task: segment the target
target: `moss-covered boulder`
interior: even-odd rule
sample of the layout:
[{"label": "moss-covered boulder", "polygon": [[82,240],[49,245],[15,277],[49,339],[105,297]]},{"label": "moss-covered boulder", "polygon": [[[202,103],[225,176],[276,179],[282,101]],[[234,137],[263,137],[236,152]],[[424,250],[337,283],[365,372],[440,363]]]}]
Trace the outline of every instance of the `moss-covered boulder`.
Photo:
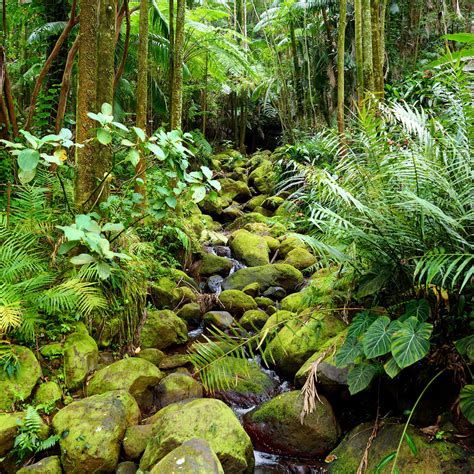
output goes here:
[{"label": "moss-covered boulder", "polygon": [[135,425],[127,428],[123,439],[122,446],[126,459],[133,460],[138,460],[145,450],[148,443],[152,436],[152,424],[145,424],[143,425]]},{"label": "moss-covered boulder", "polygon": [[134,462],[130,461],[123,461],[118,464],[115,471],[115,474],[136,474],[138,470],[138,467]]},{"label": "moss-covered boulder", "polygon": [[50,343],[40,348],[40,353],[42,357],[49,360],[53,359],[62,358],[63,354],[63,345],[60,343]]},{"label": "moss-covered boulder", "polygon": [[222,286],[224,290],[235,289],[241,290],[251,283],[258,282],[262,292],[272,286],[280,286],[289,291],[294,291],[297,287],[303,283],[303,276],[301,272],[290,265],[284,264],[270,264],[261,266],[245,268],[237,271],[225,279]]},{"label": "moss-covered boulder", "polygon": [[262,207],[271,211],[275,211],[286,201],[280,196],[272,196],[263,201],[261,205]]},{"label": "moss-covered boulder", "polygon": [[219,275],[228,275],[233,266],[233,264],[231,260],[227,258],[218,256],[210,253],[204,253],[202,259],[199,269],[199,273],[204,276]]},{"label": "moss-covered boulder", "polygon": [[304,303],[304,298],[305,294],[304,289],[303,291],[291,294],[285,297],[281,302],[281,306],[282,310],[290,311],[297,313],[301,311],[307,307]]},{"label": "moss-covered boulder", "polygon": [[266,351],[268,358],[278,371],[289,377],[293,377],[306,360],[315,352],[321,348],[327,341],[344,330],[345,326],[343,322],[330,313],[310,310],[298,317],[289,321],[275,336],[267,346]]},{"label": "moss-covered boulder", "polygon": [[187,333],[187,324],[171,310],[150,310],[148,312],[147,319],[141,331],[140,338],[140,344],[142,348],[150,348],[165,349],[170,346],[187,342],[188,338]]},{"label": "moss-covered boulder", "polygon": [[240,317],[246,311],[253,309],[257,309],[257,305],[254,299],[250,296],[239,290],[225,290],[219,295],[219,299],[226,311],[230,312],[232,314]]},{"label": "moss-covered boulder", "polygon": [[255,208],[261,206],[263,202],[267,199],[268,195],[257,195],[248,201],[245,205],[246,210],[254,211]]},{"label": "moss-covered boulder", "polygon": [[148,405],[151,401],[151,395],[150,388],[156,385],[165,375],[153,363],[141,358],[136,357],[122,359],[96,372],[88,383],[87,392],[89,396],[103,393],[114,390],[128,390],[137,401],[142,408]]},{"label": "moss-covered boulder", "polygon": [[248,186],[245,182],[241,181],[237,181],[230,178],[223,178],[218,180],[221,185],[221,190],[219,194],[223,197],[232,201],[243,202],[250,198],[251,194],[250,190]]},{"label": "moss-covered boulder", "polygon": [[213,396],[221,399],[227,403],[241,407],[250,407],[260,402],[269,398],[274,391],[275,387],[275,381],[254,362],[245,359],[228,356],[222,361],[226,368],[226,374],[221,377],[223,384],[227,388],[217,391]]},{"label": "moss-covered boulder", "polygon": [[59,456],[50,456],[40,460],[40,461],[22,468],[18,470],[16,474],[26,474],[30,473],[41,474],[62,474],[62,470]]},{"label": "moss-covered boulder", "polygon": [[186,365],[190,364],[189,356],[186,354],[175,354],[169,355],[163,358],[158,367],[163,370],[169,370],[177,368],[186,366]]},{"label": "moss-covered boulder", "polygon": [[317,362],[317,374],[318,384],[328,389],[346,387],[348,383],[347,377],[348,375],[348,368],[340,368],[336,366],[334,359],[335,354],[344,342],[347,331],[345,330],[327,341],[322,347],[306,360],[295,375],[295,385],[301,387],[305,382],[309,371],[315,362]]},{"label": "moss-covered boulder", "polygon": [[263,235],[262,237],[266,242],[271,252],[276,252],[278,249],[279,251],[280,244],[279,240],[269,235]]},{"label": "moss-covered boulder", "polygon": [[300,270],[303,270],[310,267],[316,263],[316,257],[303,247],[298,247],[288,252],[284,261],[284,263],[291,265]]},{"label": "moss-covered boulder", "polygon": [[221,215],[221,220],[224,222],[232,222],[243,215],[243,211],[241,210],[240,205],[234,203],[229,206],[223,209]]},{"label": "moss-covered boulder", "polygon": [[224,474],[224,471],[218,458],[209,445],[207,441],[203,439],[196,438],[185,442],[166,455],[163,459],[151,469],[150,474],[168,474],[178,472],[184,474]]},{"label": "moss-covered boulder", "polygon": [[110,472],[114,470],[119,458],[121,443],[127,427],[138,424],[140,413],[137,403],[127,390],[117,390],[86,398],[72,403],[59,411],[55,416],[52,423],[55,431],[60,437],[60,447],[62,465],[66,473],[77,474],[87,472]]},{"label": "moss-covered boulder", "polygon": [[[336,445],[340,430],[329,402],[321,394],[312,413],[308,413],[303,419],[301,414],[304,406],[303,397],[299,391],[291,391],[279,395],[273,399],[264,403],[251,412],[244,416],[244,425],[246,430],[250,435],[257,449],[277,454],[312,458],[326,453]],[[356,471],[346,471],[347,473]]]},{"label": "moss-covered boulder", "polygon": [[246,265],[251,267],[254,266],[265,265],[269,263],[269,254],[270,250],[265,239],[259,235],[253,234],[244,229],[241,229],[234,232],[229,239],[229,244],[237,259],[243,261]]},{"label": "moss-covered boulder", "polygon": [[[267,222],[267,218],[261,214],[257,212],[251,212],[245,214],[237,219],[226,228],[231,231],[246,227],[249,224],[259,223],[266,224]],[[247,230],[251,231],[248,228]]]},{"label": "moss-covered boulder", "polygon": [[[406,442],[402,443],[401,450],[397,462],[397,472],[415,474],[441,473],[458,474],[474,472],[474,459],[458,445],[444,441],[431,441],[415,428],[410,425],[408,433],[416,446],[417,454],[413,454]],[[330,458],[335,459],[328,465],[329,473],[334,474],[343,474],[356,472],[369,441],[373,428],[373,423],[363,423],[355,428],[346,435],[343,440],[331,454]],[[387,419],[382,421],[375,438],[371,440],[367,461],[367,472],[375,472],[380,462],[389,455],[396,451],[405,425]],[[376,471],[382,474],[389,474],[392,470],[393,463],[389,462],[382,469]]]},{"label": "moss-covered boulder", "polygon": [[273,166],[270,160],[264,160],[249,176],[249,184],[261,193],[266,194],[271,194],[274,184],[274,179]]},{"label": "moss-covered boulder", "polygon": [[26,347],[14,345],[10,349],[16,357],[18,362],[17,371],[15,375],[11,377],[8,376],[5,370],[0,370],[0,410],[7,411],[13,410],[15,402],[27,399],[31,394],[37,382],[42,374],[40,365],[32,351]]},{"label": "moss-covered boulder", "polygon": [[149,348],[147,349],[143,349],[138,352],[137,357],[148,361],[156,366],[159,366],[160,362],[166,357],[166,354],[162,351],[158,349],[154,348]]},{"label": "moss-covered boulder", "polygon": [[69,335],[64,342],[64,363],[65,383],[67,388],[72,389],[80,387],[90,373],[96,369],[99,358],[99,353],[97,345],[94,339],[87,334],[80,332],[76,332]]},{"label": "moss-covered boulder", "polygon": [[275,303],[270,298],[261,296],[260,297],[256,297],[255,300],[257,304],[259,309],[266,310],[268,307],[273,305]]},{"label": "moss-covered boulder", "polygon": [[214,310],[207,312],[204,316],[204,323],[208,326],[215,326],[220,329],[224,330],[228,328],[233,324],[234,320],[233,316],[227,311]]},{"label": "moss-covered boulder", "polygon": [[203,394],[203,390],[202,385],[190,376],[182,373],[172,373],[163,379],[156,388],[155,394],[159,408],[162,408],[176,402],[187,399],[196,398],[202,398]]},{"label": "moss-covered boulder", "polygon": [[305,244],[298,238],[293,236],[294,237],[289,237],[282,240],[279,251],[280,256],[284,258],[288,255],[289,252],[297,248],[305,248]]},{"label": "moss-covered boulder", "polygon": [[195,325],[200,323],[202,315],[200,303],[187,303],[180,308],[177,313],[177,316],[185,321],[189,325]]},{"label": "moss-covered boulder", "polygon": [[207,440],[211,448],[216,454],[219,459],[226,474],[252,473],[254,464],[253,449],[250,439],[232,410],[221,401],[214,399],[195,399],[188,401],[179,402],[168,406],[159,411],[153,418],[153,436],[147,446],[144,454],[141,459],[140,466],[141,470],[149,470],[174,449],[183,443],[197,437]]},{"label": "moss-covered boulder", "polygon": [[257,281],[246,286],[242,291],[253,298],[257,297],[260,291],[260,287]]},{"label": "moss-covered boulder", "polygon": [[15,412],[13,413],[0,413],[0,456],[6,455],[13,447],[14,443],[18,430],[18,423],[22,420],[24,416],[24,412]]},{"label": "moss-covered boulder", "polygon": [[35,405],[54,405],[61,401],[63,395],[61,388],[57,383],[53,381],[48,381],[50,382],[45,382],[39,385],[35,391],[34,400]]},{"label": "moss-covered boulder", "polygon": [[269,317],[267,313],[261,310],[252,310],[246,311],[238,323],[247,330],[258,330],[262,328],[265,324]]},{"label": "moss-covered boulder", "polygon": [[268,330],[270,334],[279,331],[283,327],[285,323],[291,319],[296,317],[295,313],[285,310],[278,310],[269,317],[266,322],[263,328],[263,332]]}]

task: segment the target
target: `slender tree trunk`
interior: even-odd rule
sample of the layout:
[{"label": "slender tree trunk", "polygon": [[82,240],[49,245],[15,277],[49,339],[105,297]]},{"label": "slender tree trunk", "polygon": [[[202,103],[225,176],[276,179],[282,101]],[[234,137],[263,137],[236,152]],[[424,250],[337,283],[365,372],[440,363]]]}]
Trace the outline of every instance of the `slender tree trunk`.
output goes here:
[{"label": "slender tree trunk", "polygon": [[205,75],[204,82],[205,80],[202,96],[202,133],[204,137],[206,136],[207,120],[207,106],[208,84],[208,53],[206,50],[205,69]]},{"label": "slender tree trunk", "polygon": [[[123,53],[120,64],[115,74],[113,87],[115,92],[118,83],[123,73],[128,55],[128,53],[130,42],[131,23],[130,18],[130,10],[128,0],[124,0],[123,6],[125,19],[126,28],[124,44]],[[121,21],[117,23],[117,28],[121,28]],[[117,39],[119,36],[119,29],[116,33]]]},{"label": "slender tree trunk", "polygon": [[363,32],[362,9],[362,0],[354,0],[355,18],[355,44],[356,66],[356,82],[357,100],[360,108],[364,95],[364,80],[363,57]]},{"label": "slender tree trunk", "polygon": [[344,128],[344,100],[345,96],[344,77],[345,41],[346,20],[347,8],[347,0],[340,0],[340,15],[338,33],[337,58],[337,65],[338,103],[338,112],[337,114],[338,130],[343,142]]},{"label": "slender tree trunk", "polygon": [[239,150],[243,155],[246,151],[245,141],[246,137],[247,109],[247,98],[245,92],[241,94],[240,120],[240,124],[239,131],[240,132],[239,139]]},{"label": "slender tree trunk", "polygon": [[[148,0],[141,0],[140,7],[139,39],[138,52],[138,70],[137,93],[137,108],[136,121],[137,127],[147,131],[148,89],[148,31],[149,27],[148,20]],[[135,192],[141,194],[143,197],[142,205],[144,206],[146,201],[146,163],[144,154],[142,152],[138,163],[136,167],[136,177],[141,179],[141,182],[135,182]]]},{"label": "slender tree trunk", "polygon": [[180,129],[182,125],[183,85],[183,71],[184,49],[184,29],[186,4],[185,0],[177,0],[176,25],[174,47],[174,59],[173,63],[174,71],[172,87],[171,120],[171,129]]},{"label": "slender tree trunk", "polygon": [[292,55],[294,70],[295,81],[295,85],[297,100],[297,107],[298,114],[303,111],[303,102],[304,102],[302,94],[303,90],[301,74],[301,68],[299,62],[295,30],[294,24],[293,20],[290,20],[289,23],[290,38],[291,44]]},{"label": "slender tree trunk", "polygon": [[381,39],[383,34],[381,21],[380,18],[381,13],[380,10],[380,0],[372,0],[371,23],[372,21],[372,37],[373,59],[374,90],[377,97],[382,98],[384,91],[383,62],[383,57]]},{"label": "slender tree trunk", "polygon": [[365,90],[370,92],[374,91],[373,57],[372,34],[371,5],[371,0],[362,0],[362,6],[363,36],[363,52],[364,58],[363,62],[364,74],[364,82]]},{"label": "slender tree trunk", "polygon": [[170,43],[169,52],[169,76],[168,78],[169,82],[168,86],[169,90],[169,103],[170,125],[171,129],[171,115],[173,100],[173,92],[174,68],[174,59],[175,37],[174,12],[174,0],[169,0],[169,45]]}]

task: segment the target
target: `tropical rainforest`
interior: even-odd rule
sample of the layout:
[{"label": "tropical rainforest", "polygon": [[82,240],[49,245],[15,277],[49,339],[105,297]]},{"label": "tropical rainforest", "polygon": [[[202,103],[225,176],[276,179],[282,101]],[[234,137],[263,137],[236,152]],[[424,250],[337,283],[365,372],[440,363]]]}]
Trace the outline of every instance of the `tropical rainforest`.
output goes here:
[{"label": "tropical rainforest", "polygon": [[425,474],[474,472],[474,238],[474,3],[467,0],[1,0],[0,9],[0,473],[236,474],[255,473]]}]

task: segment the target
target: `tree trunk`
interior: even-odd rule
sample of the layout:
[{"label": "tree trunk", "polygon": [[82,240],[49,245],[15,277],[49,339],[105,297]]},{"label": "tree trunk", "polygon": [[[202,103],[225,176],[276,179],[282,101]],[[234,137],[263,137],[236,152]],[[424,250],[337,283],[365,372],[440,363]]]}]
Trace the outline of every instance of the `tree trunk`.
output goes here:
[{"label": "tree trunk", "polygon": [[362,10],[363,32],[363,52],[364,58],[363,62],[364,74],[364,86],[366,91],[373,92],[374,90],[373,58],[372,33],[371,6],[371,0],[362,0]]},{"label": "tree trunk", "polygon": [[186,4],[185,0],[177,0],[176,23],[174,46],[173,65],[174,72],[173,76],[172,91],[171,116],[171,129],[180,129],[182,126],[182,113],[183,91],[183,71],[184,49],[184,29]]},{"label": "tree trunk", "polygon": [[341,136],[341,140],[343,140],[344,128],[344,100],[345,96],[344,79],[344,70],[345,48],[346,13],[347,11],[347,0],[340,0],[340,9],[338,34],[337,57],[337,61],[338,105],[337,121],[338,123],[338,130]]},{"label": "tree trunk", "polygon": [[374,87],[374,91],[377,97],[382,98],[384,90],[383,61],[382,45],[381,40],[383,33],[382,28],[382,24],[380,20],[380,0],[372,0],[372,9],[371,13],[372,33],[373,63]]},{"label": "tree trunk", "polygon": [[363,57],[363,32],[362,9],[362,0],[354,0],[355,16],[355,42],[356,64],[356,82],[357,100],[360,108],[364,95],[364,80]]},{"label": "tree trunk", "polygon": [[[148,0],[141,0],[140,7],[139,39],[138,52],[138,70],[137,93],[137,108],[136,121],[137,127],[147,131],[148,77],[148,31],[149,27],[148,20]],[[135,192],[143,196],[142,206],[144,206],[146,201],[146,163],[144,154],[141,153],[139,162],[136,167],[136,177],[141,179],[141,182],[135,182]]]},{"label": "tree trunk", "polygon": [[171,111],[173,100],[173,91],[174,69],[174,49],[175,45],[174,12],[174,0],[169,0],[169,56],[169,75],[168,79],[169,83],[168,85],[169,91],[169,102],[170,124],[171,129]]},{"label": "tree trunk", "polygon": [[301,68],[299,62],[295,30],[294,24],[293,20],[290,20],[289,23],[290,36],[292,55],[294,70],[295,81],[295,85],[297,100],[297,109],[298,113],[302,112],[303,106],[303,90],[301,72]]}]

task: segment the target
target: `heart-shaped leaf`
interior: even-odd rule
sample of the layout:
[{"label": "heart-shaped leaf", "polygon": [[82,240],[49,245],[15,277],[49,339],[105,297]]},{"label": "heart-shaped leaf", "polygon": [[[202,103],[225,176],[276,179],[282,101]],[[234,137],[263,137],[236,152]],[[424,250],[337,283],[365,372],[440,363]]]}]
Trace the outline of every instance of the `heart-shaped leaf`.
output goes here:
[{"label": "heart-shaped leaf", "polygon": [[363,363],[365,364],[359,364],[355,366],[349,371],[348,376],[348,382],[350,394],[352,395],[361,391],[368,387],[377,372],[377,366],[370,364]]},{"label": "heart-shaped leaf", "polygon": [[474,384],[464,386],[460,393],[460,405],[461,411],[471,424],[474,424]]},{"label": "heart-shaped leaf", "polygon": [[335,356],[335,360],[336,366],[340,368],[344,368],[353,363],[363,352],[363,347],[357,339],[356,337],[350,337],[348,336],[344,343],[338,351]]},{"label": "heart-shaped leaf", "polygon": [[107,130],[103,128],[99,128],[98,130],[97,128],[97,138],[100,143],[104,145],[106,145],[110,144],[112,140],[112,136],[110,132]]},{"label": "heart-shaped leaf", "polygon": [[29,149],[24,149],[19,152],[18,157],[18,165],[20,169],[25,172],[30,172],[36,169],[40,159],[40,155],[37,150]]},{"label": "heart-shaped leaf", "polygon": [[370,325],[365,334],[362,341],[365,355],[369,359],[384,355],[390,352],[391,348],[391,338],[394,331],[394,328],[389,317],[385,316],[379,317]]}]

